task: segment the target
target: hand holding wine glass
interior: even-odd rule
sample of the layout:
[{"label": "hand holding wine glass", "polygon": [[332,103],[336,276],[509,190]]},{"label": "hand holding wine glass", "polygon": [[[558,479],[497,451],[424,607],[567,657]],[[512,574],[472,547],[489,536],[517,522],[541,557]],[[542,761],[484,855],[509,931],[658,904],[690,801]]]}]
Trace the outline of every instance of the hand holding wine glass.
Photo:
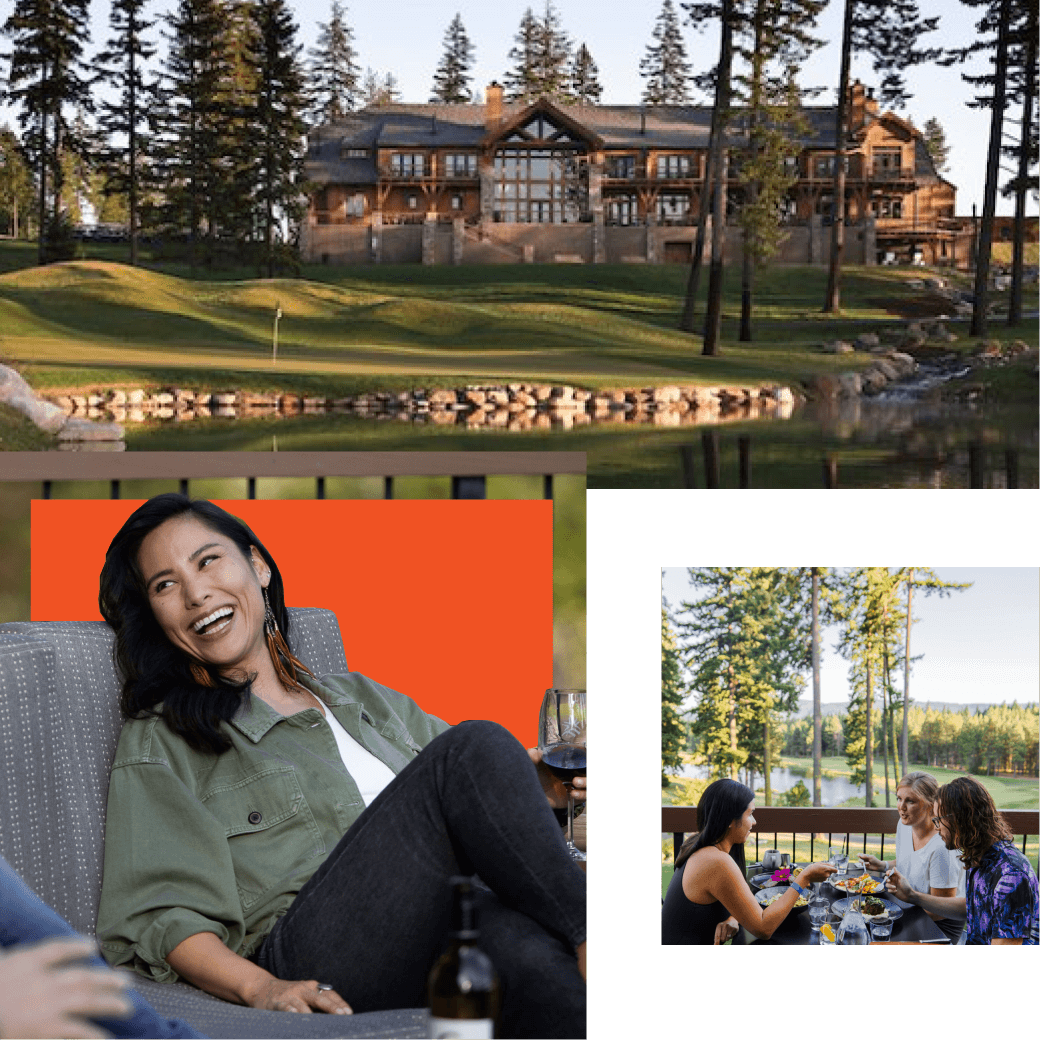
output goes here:
[{"label": "hand holding wine glass", "polygon": [[584,776],[586,771],[586,692],[582,690],[566,690],[552,689],[545,692],[539,716],[539,737],[538,748],[542,761],[568,788],[568,850],[573,860],[586,860],[585,855],[573,844],[573,779],[577,776]]}]

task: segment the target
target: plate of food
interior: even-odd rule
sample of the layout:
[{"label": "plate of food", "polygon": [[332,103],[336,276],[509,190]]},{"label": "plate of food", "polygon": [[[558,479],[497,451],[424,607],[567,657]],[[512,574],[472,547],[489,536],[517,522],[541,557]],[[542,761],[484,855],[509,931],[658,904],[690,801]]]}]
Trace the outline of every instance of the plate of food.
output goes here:
[{"label": "plate of food", "polygon": [[[755,895],[756,899],[764,908],[769,906],[784,895],[790,888],[791,886],[783,885],[764,889],[760,889]],[[804,910],[808,905],[807,895],[799,895],[798,899],[791,910],[798,912]]]},{"label": "plate of food", "polygon": [[[903,913],[902,909],[889,897],[869,896],[860,897],[860,911],[864,918],[868,922],[879,919],[886,919],[895,920],[901,917]],[[849,901],[857,897],[846,897],[832,903],[831,909],[834,913],[844,915],[848,907]]]},{"label": "plate of food", "polygon": [[828,883],[835,888],[849,894],[858,895],[878,894],[886,892],[883,879],[877,879],[866,873],[856,876],[834,874],[828,879]]}]

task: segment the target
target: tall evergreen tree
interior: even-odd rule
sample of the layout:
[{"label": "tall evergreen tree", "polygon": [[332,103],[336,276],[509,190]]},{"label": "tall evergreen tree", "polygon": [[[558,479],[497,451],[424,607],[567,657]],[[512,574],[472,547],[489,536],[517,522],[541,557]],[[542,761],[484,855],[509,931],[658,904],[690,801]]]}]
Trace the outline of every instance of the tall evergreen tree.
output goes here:
[{"label": "tall evergreen tree", "polygon": [[83,150],[72,124],[71,113],[92,108],[89,79],[84,63],[84,49],[89,40],[89,0],[17,0],[2,32],[12,40],[7,98],[18,107],[23,145],[37,177],[37,216],[39,232],[39,262],[55,259],[62,220],[64,174],[63,156]]},{"label": "tall evergreen tree", "polygon": [[142,187],[142,158],[147,155],[149,117],[156,100],[156,85],[147,73],[147,64],[155,52],[155,46],[147,36],[154,23],[144,12],[149,0],[113,0],[110,12],[111,37],[96,62],[100,77],[117,92],[111,100],[103,99],[100,103],[99,126],[109,137],[109,146],[105,149],[107,189],[126,196],[128,209],[130,264],[137,265]]},{"label": "tall evergreen tree", "polygon": [[640,64],[640,74],[646,82],[641,100],[648,105],[682,105],[688,103],[691,73],[678,16],[671,0],[664,0],[652,33],[652,42],[647,45],[646,53]]},{"label": "tall evergreen tree", "polygon": [[202,261],[202,245],[214,241],[222,221],[222,207],[227,189],[227,156],[233,145],[227,138],[226,90],[229,64],[225,5],[218,0],[180,0],[175,10],[166,17],[170,31],[170,45],[165,64],[161,108],[157,115],[156,153],[158,170],[164,185],[161,217],[169,229],[187,236],[189,266],[193,269]]},{"label": "tall evergreen tree", "polygon": [[697,695],[692,728],[710,758],[714,775],[736,777],[739,767],[769,776],[773,714],[795,710],[809,658],[809,636],[802,613],[791,608],[798,595],[796,578],[781,569],[751,568],[690,568],[690,578],[698,597],[683,604],[677,621],[691,675],[691,688]]},{"label": "tall evergreen tree", "polygon": [[30,216],[35,196],[31,171],[17,135],[5,124],[0,130],[0,217],[12,238],[17,239],[29,233],[29,227],[26,218]]},{"label": "tall evergreen tree", "polygon": [[904,75],[908,67],[935,59],[939,51],[922,46],[921,39],[938,26],[938,17],[924,18],[920,13],[917,0],[845,0],[835,128],[835,145],[830,257],[825,301],[822,310],[828,313],[840,311],[840,281],[844,256],[845,202],[845,159],[848,137],[848,97],[852,53],[864,53],[872,58],[874,70],[881,74],[880,99],[883,104],[902,106],[909,98]]},{"label": "tall evergreen tree", "polygon": [[936,117],[931,117],[923,123],[922,132],[928,151],[938,174],[946,173],[949,168],[949,148],[944,129],[940,121]]},{"label": "tall evergreen tree", "polygon": [[784,234],[781,223],[789,189],[797,180],[796,160],[800,149],[795,142],[808,129],[801,111],[801,96],[796,83],[797,71],[822,41],[811,34],[825,4],[824,0],[749,0],[741,31],[737,36],[736,51],[744,66],[735,81],[737,98],[746,112],[747,145],[740,155],[738,180],[743,194],[737,219],[743,231],[740,341],[752,340],[753,287],[756,270],[767,263],[776,253]]},{"label": "tall evergreen tree", "polygon": [[514,64],[504,78],[505,93],[509,100],[532,101],[540,97],[566,102],[573,100],[572,87],[572,46],[569,37],[562,27],[559,14],[551,0],[546,0],[543,16],[539,19],[529,7],[522,17],[515,44],[508,57]]},{"label": "tall evergreen tree", "polygon": [[667,788],[669,783],[666,772],[667,767],[678,768],[682,766],[682,754],[686,741],[686,728],[680,713],[686,690],[682,674],[681,655],[666,604],[662,604],[662,654],[661,677],[662,715],[662,788]]},{"label": "tall evergreen tree", "polygon": [[309,53],[309,84],[313,99],[312,118],[318,124],[333,122],[356,109],[361,96],[361,74],[353,41],[353,32],[346,20],[345,10],[339,0],[333,0],[329,22],[319,25],[316,45]]},{"label": "tall evergreen tree", "polygon": [[523,14],[513,47],[508,56],[513,65],[503,78],[504,95],[509,100],[514,101],[519,100],[528,101],[537,96],[537,69],[539,42],[539,23],[531,8],[527,8]]},{"label": "tall evergreen tree", "polygon": [[467,34],[460,16],[457,12],[444,35],[444,52],[434,76],[434,82],[431,101],[447,103],[464,103],[472,101],[473,96],[470,84],[471,78],[470,74],[475,58],[475,50]]},{"label": "tall evergreen tree", "polygon": [[[970,57],[983,56],[992,61],[992,71],[975,74],[963,71],[962,78],[978,90],[971,107],[990,108],[991,118],[982,216],[976,252],[974,296],[971,335],[986,336],[988,324],[989,280],[997,196],[1000,186],[1000,161],[1002,156],[1010,156],[1016,172],[1008,188],[1016,197],[1012,290],[1008,319],[1010,325],[1021,319],[1021,291],[1026,191],[1036,183],[1028,174],[1036,162],[1036,131],[1032,117],[1037,75],[1036,62],[1037,0],[960,0],[963,4],[980,12],[971,44],[950,50],[946,63],[964,64]],[[1011,106],[1021,106],[1023,115],[1018,140],[1005,143],[1004,120]]]},{"label": "tall evergreen tree", "polygon": [[597,103],[601,100],[603,89],[599,79],[599,70],[591,54],[586,45],[582,42],[575,53],[571,74],[571,95],[576,103],[585,105]]},{"label": "tall evergreen tree", "polygon": [[293,239],[303,213],[302,194],[305,125],[302,118],[305,92],[305,76],[300,56],[301,48],[296,39],[297,27],[287,0],[257,0],[252,10],[257,27],[256,75],[257,89],[252,123],[254,127],[254,179],[257,185],[257,217],[263,244],[264,262],[268,277],[273,277],[276,269],[278,239],[281,232],[287,241]]}]

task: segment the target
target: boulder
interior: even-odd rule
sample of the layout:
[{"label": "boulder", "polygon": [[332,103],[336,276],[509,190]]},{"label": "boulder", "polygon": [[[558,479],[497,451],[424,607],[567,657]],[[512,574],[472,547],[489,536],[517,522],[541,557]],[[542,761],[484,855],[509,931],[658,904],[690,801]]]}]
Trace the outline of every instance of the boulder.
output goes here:
[{"label": "boulder", "polygon": [[855,350],[865,352],[873,351],[878,349],[880,345],[880,337],[875,333],[863,333],[858,336],[854,342],[854,346]]},{"label": "boulder", "polygon": [[124,434],[123,427],[117,423],[97,423],[75,418],[65,420],[63,427],[58,432],[58,440],[65,442],[118,441],[123,440]]},{"label": "boulder", "polygon": [[840,387],[840,396],[848,398],[852,398],[859,397],[862,392],[862,384],[860,374],[855,372],[841,374],[838,378]]},{"label": "boulder", "polygon": [[812,378],[809,388],[814,397],[825,399],[832,399],[838,397],[841,391],[841,386],[839,377],[828,374],[821,374]]},{"label": "boulder", "polygon": [[0,401],[16,409],[26,416],[36,427],[48,433],[59,432],[70,421],[65,412],[59,405],[38,399],[30,387],[19,373],[8,367],[0,365]]},{"label": "boulder", "polygon": [[889,381],[885,374],[878,367],[874,366],[861,374],[861,387],[863,395],[872,396],[882,391]]},{"label": "boulder", "polygon": [[901,374],[900,367],[889,359],[891,358],[887,356],[874,361],[872,368],[882,373],[889,382],[897,380],[901,378]]},{"label": "boulder", "polygon": [[835,340],[823,343],[822,348],[825,353],[838,354],[849,353],[853,352],[854,348],[852,344],[841,340]]}]

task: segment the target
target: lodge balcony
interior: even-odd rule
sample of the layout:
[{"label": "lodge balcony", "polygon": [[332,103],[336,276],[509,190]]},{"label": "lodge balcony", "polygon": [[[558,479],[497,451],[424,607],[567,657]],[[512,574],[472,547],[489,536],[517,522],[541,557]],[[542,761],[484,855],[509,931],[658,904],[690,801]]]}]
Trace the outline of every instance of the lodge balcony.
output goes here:
[{"label": "lodge balcony", "polygon": [[[755,806],[754,857],[752,857],[751,836],[745,846],[747,862],[758,861],[766,849],[791,850],[793,860],[801,862],[826,859],[830,845],[847,843],[850,853],[869,852],[882,859],[894,857],[894,839],[898,815],[896,808],[823,807],[777,807]],[[1015,837],[1016,843],[1036,867],[1040,824],[1040,812],[1033,810],[1002,810],[1002,814]],[[696,831],[696,806],[663,806],[662,811],[662,833],[672,837],[674,857],[687,834]]]}]

